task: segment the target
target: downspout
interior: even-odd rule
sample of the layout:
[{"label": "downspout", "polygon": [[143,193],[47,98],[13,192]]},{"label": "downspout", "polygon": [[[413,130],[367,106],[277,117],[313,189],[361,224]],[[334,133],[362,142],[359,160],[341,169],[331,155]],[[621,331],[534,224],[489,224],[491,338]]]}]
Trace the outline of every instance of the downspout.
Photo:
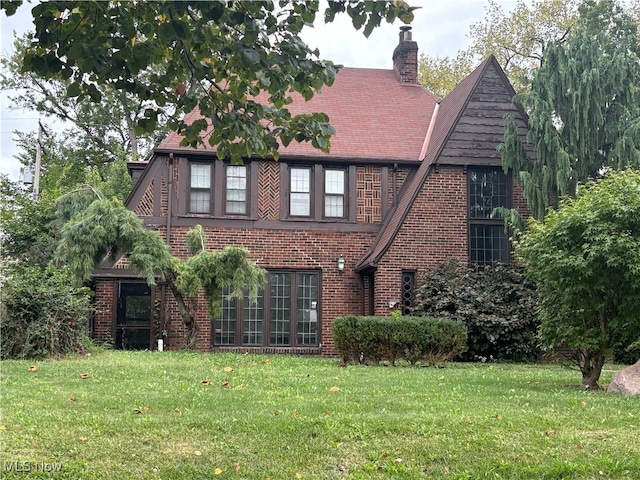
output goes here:
[{"label": "downspout", "polygon": [[[174,156],[173,152],[169,152],[168,169],[168,177],[167,181],[168,189],[168,201],[166,225],[166,242],[170,249],[171,233],[172,201],[173,193],[173,162]],[[167,319],[166,320],[165,308],[161,308],[160,328],[163,330],[159,333],[164,345],[165,338],[164,335]],[[168,305],[166,282],[161,285],[161,292],[163,305]],[[156,336],[159,334],[156,331]]]}]

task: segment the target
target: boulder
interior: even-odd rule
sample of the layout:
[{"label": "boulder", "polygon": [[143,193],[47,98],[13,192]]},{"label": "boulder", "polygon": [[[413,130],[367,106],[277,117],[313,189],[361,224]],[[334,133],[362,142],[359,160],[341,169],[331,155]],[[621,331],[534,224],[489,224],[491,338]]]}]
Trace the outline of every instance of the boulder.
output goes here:
[{"label": "boulder", "polygon": [[619,393],[627,395],[640,395],[640,360],[634,364],[614,374],[611,382],[607,390],[608,393]]}]

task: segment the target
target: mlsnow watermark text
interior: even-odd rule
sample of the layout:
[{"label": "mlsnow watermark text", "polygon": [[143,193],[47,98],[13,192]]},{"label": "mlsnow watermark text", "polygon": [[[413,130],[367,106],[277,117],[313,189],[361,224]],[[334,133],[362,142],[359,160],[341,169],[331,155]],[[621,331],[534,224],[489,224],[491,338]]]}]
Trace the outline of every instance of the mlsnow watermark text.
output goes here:
[{"label": "mlsnow watermark text", "polygon": [[57,462],[27,461],[4,461],[2,465],[2,471],[7,472],[39,472],[52,473],[62,471],[62,464]]}]

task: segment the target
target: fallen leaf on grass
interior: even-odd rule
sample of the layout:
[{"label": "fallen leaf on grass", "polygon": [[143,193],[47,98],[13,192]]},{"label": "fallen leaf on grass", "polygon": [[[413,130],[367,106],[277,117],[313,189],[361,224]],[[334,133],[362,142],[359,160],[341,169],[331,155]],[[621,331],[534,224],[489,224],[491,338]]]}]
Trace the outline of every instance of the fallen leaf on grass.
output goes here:
[{"label": "fallen leaf on grass", "polygon": [[202,452],[197,450],[193,453],[197,456],[201,456],[202,454]]},{"label": "fallen leaf on grass", "polygon": [[303,476],[299,473],[296,473],[295,475],[296,479],[301,479],[302,477]]},{"label": "fallen leaf on grass", "polygon": [[214,470],[214,474],[217,475],[218,475],[222,474],[222,470],[221,468],[217,468]]},{"label": "fallen leaf on grass", "polygon": [[0,425],[0,430],[5,431],[6,429],[6,425]]},{"label": "fallen leaf on grass", "polygon": [[332,392],[336,392],[340,391],[340,388],[337,386],[332,386],[329,390]]},{"label": "fallen leaf on grass", "polygon": [[264,364],[270,364],[270,359],[265,359],[261,362]]},{"label": "fallen leaf on grass", "polygon": [[212,384],[210,380],[203,380],[202,379],[201,384],[207,386]]},{"label": "fallen leaf on grass", "polygon": [[181,410],[179,408],[175,408],[174,411],[176,413],[181,413]]},{"label": "fallen leaf on grass", "polygon": [[229,366],[225,366],[223,370],[228,373],[233,371],[233,368]]},{"label": "fallen leaf on grass", "polygon": [[87,373],[83,373],[79,376],[83,379],[85,379],[89,378],[89,374]]},{"label": "fallen leaf on grass", "polygon": [[445,379],[445,376],[440,376],[438,379],[442,381],[443,380]]},{"label": "fallen leaf on grass", "polygon": [[78,399],[76,398],[78,397],[72,396],[68,398],[69,401],[74,402]]},{"label": "fallen leaf on grass", "polygon": [[38,369],[38,367],[34,365],[32,365],[28,367],[28,371],[37,371]]},{"label": "fallen leaf on grass", "polygon": [[224,388],[231,388],[231,384],[227,381],[223,381],[225,382],[222,382],[221,386]]},{"label": "fallen leaf on grass", "polygon": [[555,433],[554,431],[546,431],[545,434],[548,438],[549,437]]},{"label": "fallen leaf on grass", "polygon": [[79,440],[82,442],[86,442],[88,440],[87,437],[82,436],[78,438],[80,439]]},{"label": "fallen leaf on grass", "polygon": [[274,411],[274,416],[279,416],[279,412],[278,411]]},{"label": "fallen leaf on grass", "polygon": [[143,411],[139,408],[135,408],[134,411],[135,414],[141,414],[142,412]]},{"label": "fallen leaf on grass", "polygon": [[235,467],[236,471],[237,472],[239,473],[241,469],[240,463],[238,462]]}]

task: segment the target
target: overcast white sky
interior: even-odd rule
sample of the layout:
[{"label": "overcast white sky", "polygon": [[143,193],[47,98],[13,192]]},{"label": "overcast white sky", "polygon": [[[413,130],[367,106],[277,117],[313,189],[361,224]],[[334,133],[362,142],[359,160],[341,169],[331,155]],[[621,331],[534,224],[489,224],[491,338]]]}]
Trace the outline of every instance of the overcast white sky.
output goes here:
[{"label": "overcast white sky", "polygon": [[[346,15],[338,16],[334,23],[325,26],[320,15],[313,29],[309,29],[303,36],[310,46],[319,48],[321,57],[349,67],[392,68],[391,55],[398,41],[399,28],[402,24],[397,21],[393,24],[384,23],[367,39],[352,27]],[[484,19],[486,0],[408,0],[409,4],[423,7],[415,11],[415,19],[412,25],[413,38],[418,44],[420,51],[433,56],[454,56],[458,50],[466,48],[469,43],[468,35],[470,25]],[[18,179],[20,164],[12,157],[18,153],[13,140],[13,131],[36,131],[38,119],[37,113],[9,109],[7,92],[0,92],[1,121],[0,172],[8,174],[14,180]],[[31,13],[32,4],[26,3],[12,16],[7,18],[4,12],[0,13],[1,49],[2,56],[11,55],[14,34],[20,35],[33,28]],[[498,0],[505,12],[513,10],[516,0]],[[43,117],[43,123],[55,129],[59,120]]]}]

